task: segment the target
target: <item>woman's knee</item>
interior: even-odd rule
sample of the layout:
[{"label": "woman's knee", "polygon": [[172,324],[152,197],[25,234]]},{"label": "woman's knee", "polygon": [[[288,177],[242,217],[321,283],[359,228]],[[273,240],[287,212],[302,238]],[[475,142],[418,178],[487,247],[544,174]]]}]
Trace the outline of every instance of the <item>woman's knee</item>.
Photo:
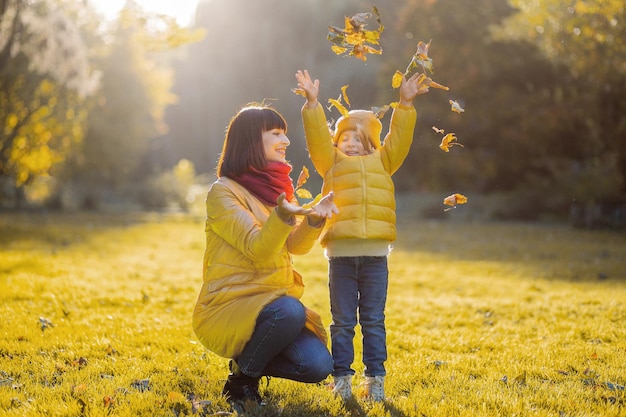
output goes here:
[{"label": "woman's knee", "polygon": [[332,355],[328,354],[319,357],[316,365],[312,369],[310,374],[311,382],[314,383],[320,382],[327,378],[331,374],[333,370],[333,362]]},{"label": "woman's knee", "polygon": [[303,327],[306,321],[306,311],[304,305],[296,298],[289,296],[283,296],[274,302],[277,312],[281,317],[282,319],[287,320],[296,327],[298,326]]}]

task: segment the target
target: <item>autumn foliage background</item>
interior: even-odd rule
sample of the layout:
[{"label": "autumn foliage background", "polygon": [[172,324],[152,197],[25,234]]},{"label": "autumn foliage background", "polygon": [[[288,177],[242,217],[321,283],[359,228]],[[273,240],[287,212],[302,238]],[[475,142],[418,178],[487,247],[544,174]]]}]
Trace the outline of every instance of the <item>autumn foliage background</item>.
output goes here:
[{"label": "autumn foliage background", "polygon": [[[624,226],[626,185],[626,55],[623,2],[616,0],[548,0],[530,3],[516,0],[479,0],[341,1],[323,0],[199,1],[193,28],[180,28],[172,19],[148,15],[130,0],[119,20],[105,23],[82,1],[62,0],[7,0],[0,2],[0,121],[0,204],[4,209],[43,207],[70,210],[135,207],[141,209],[186,208],[210,183],[229,117],[250,101],[269,101],[288,118],[294,176],[308,161],[299,114],[303,99],[292,93],[297,69],[307,69],[322,81],[321,100],[338,97],[342,86],[348,85],[352,108],[371,108],[398,100],[390,81],[395,71],[406,67],[419,41],[432,41],[429,53],[434,62],[433,80],[450,87],[449,91],[434,90],[416,100],[419,116],[413,148],[403,168],[394,176],[399,194],[424,195],[422,202],[435,201],[415,208],[425,217],[442,217],[441,198],[458,192],[470,197],[464,212],[473,219],[568,220],[579,226]],[[368,55],[366,61],[335,55],[327,38],[329,26],[342,27],[346,16],[369,11],[376,6],[384,29],[380,36],[381,55]],[[430,127],[445,125],[463,145],[443,154],[438,147],[440,138]],[[448,100],[457,100],[467,111],[461,116],[449,111]],[[320,184],[314,172],[309,184],[312,189]],[[375,30],[379,25],[373,18],[367,29]]]}]

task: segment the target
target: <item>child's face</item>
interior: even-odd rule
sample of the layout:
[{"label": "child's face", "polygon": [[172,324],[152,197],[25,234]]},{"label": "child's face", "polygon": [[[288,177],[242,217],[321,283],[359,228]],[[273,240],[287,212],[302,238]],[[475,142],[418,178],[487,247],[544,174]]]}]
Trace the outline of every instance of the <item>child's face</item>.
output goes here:
[{"label": "child's face", "polygon": [[337,142],[337,147],[340,151],[349,156],[360,156],[368,154],[363,144],[363,140],[362,135],[355,130],[347,130],[342,133]]}]

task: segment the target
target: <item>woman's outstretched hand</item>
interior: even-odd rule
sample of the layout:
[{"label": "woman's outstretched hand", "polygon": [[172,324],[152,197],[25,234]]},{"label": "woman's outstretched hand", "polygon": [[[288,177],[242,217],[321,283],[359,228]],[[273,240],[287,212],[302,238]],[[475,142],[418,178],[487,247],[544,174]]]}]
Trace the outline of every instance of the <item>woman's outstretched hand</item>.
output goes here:
[{"label": "woman's outstretched hand", "polygon": [[303,71],[299,69],[295,75],[298,82],[298,87],[305,91],[306,96],[307,100],[307,107],[313,108],[317,105],[319,90],[319,80],[317,79],[313,80],[309,74],[308,69]]},{"label": "woman's outstretched hand", "polygon": [[331,192],[325,196],[315,205],[311,208],[304,208],[296,204],[290,203],[286,198],[286,194],[282,193],[278,196],[276,211],[279,218],[285,222],[291,224],[294,222],[293,216],[300,215],[304,215],[308,217],[310,225],[315,226],[319,225],[327,218],[331,218],[333,214],[340,213],[337,207],[334,203],[334,193]]},{"label": "woman's outstretched hand", "polygon": [[293,216],[298,215],[308,215],[314,212],[312,208],[307,209],[295,204],[290,203],[286,198],[286,193],[282,192],[277,199],[277,205],[276,210],[279,218],[287,223],[293,223]]},{"label": "woman's outstretched hand", "polygon": [[338,209],[334,202],[334,194],[335,193],[331,192],[323,197],[317,204],[312,207],[313,212],[308,215],[309,223],[314,226],[318,225],[328,218],[332,218],[333,214],[339,213]]}]

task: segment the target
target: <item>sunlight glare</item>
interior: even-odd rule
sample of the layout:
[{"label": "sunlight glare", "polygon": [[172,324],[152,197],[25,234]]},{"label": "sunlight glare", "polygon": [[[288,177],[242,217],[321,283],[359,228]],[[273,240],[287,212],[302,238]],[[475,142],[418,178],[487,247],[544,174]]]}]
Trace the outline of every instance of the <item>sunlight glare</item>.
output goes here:
[{"label": "sunlight glare", "polygon": [[[175,1],[169,0],[134,0],[145,10],[151,12],[159,13],[175,17],[179,25],[186,26],[190,24],[196,9],[199,0],[179,0]],[[119,12],[125,4],[126,0],[88,0],[106,19],[111,20],[116,18]]]}]

